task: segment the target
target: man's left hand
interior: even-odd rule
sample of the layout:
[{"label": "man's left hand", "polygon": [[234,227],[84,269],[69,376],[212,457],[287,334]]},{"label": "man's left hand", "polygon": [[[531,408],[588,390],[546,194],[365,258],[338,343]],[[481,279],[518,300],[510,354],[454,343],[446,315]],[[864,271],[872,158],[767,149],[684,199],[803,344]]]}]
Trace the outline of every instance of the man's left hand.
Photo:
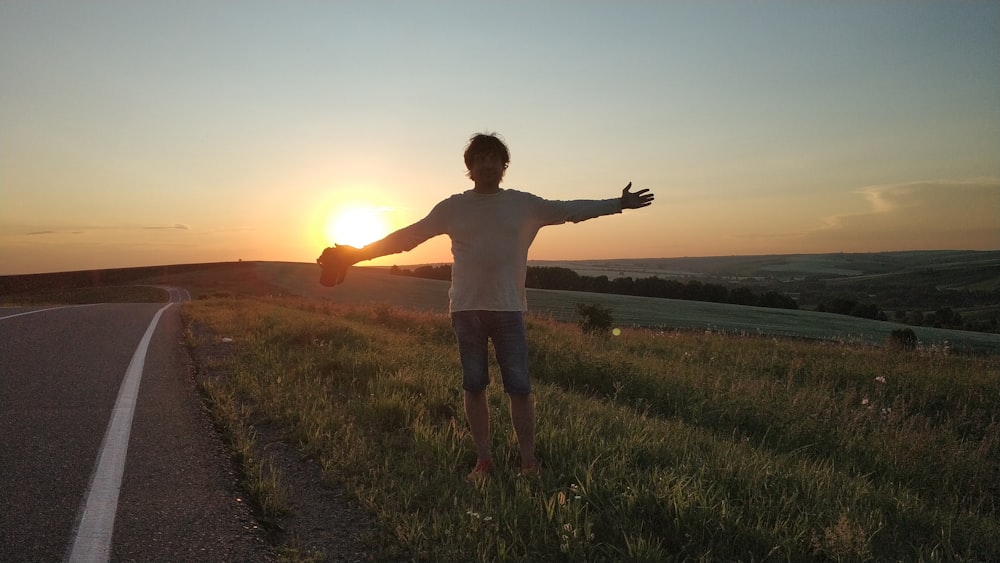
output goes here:
[{"label": "man's left hand", "polygon": [[636,192],[629,191],[633,183],[629,182],[627,186],[623,190],[621,198],[621,205],[622,209],[636,209],[648,206],[652,204],[654,199],[654,194],[650,193],[648,189],[642,189]]}]

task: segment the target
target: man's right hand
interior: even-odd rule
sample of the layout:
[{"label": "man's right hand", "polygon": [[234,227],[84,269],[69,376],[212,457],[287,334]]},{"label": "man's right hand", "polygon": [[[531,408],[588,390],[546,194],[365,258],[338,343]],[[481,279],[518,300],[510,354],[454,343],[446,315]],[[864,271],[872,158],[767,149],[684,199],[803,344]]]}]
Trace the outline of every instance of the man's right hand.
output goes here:
[{"label": "man's right hand", "polygon": [[320,283],[325,286],[329,287],[333,287],[343,282],[346,276],[347,269],[356,262],[360,261],[360,249],[351,246],[341,245],[334,245],[336,246],[326,248],[316,262],[321,266],[321,272]]}]

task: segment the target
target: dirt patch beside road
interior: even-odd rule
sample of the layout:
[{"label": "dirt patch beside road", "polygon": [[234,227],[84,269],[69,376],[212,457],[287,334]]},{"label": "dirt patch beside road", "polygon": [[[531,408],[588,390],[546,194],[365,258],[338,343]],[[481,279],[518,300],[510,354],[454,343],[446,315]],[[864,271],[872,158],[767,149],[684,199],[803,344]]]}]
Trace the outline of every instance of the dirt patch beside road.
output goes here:
[{"label": "dirt patch beside road", "polygon": [[[276,472],[289,512],[276,519],[269,519],[265,524],[276,552],[294,560],[340,562],[368,561],[370,551],[365,541],[373,529],[372,520],[365,510],[355,502],[343,488],[327,483],[317,462],[303,455],[278,426],[262,421],[252,424],[255,435],[255,454],[258,459],[267,460]],[[228,377],[225,367],[232,352],[231,345],[202,326],[196,324],[188,326],[197,345],[189,347],[195,367],[195,379],[200,387],[205,381]],[[234,465],[243,474],[243,468],[238,466],[234,455]]]}]

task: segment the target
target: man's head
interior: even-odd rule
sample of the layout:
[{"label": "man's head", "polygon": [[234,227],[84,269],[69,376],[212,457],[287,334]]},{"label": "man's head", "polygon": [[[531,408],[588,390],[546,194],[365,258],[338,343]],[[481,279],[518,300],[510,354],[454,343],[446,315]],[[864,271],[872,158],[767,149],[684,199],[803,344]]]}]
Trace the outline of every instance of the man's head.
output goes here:
[{"label": "man's head", "polygon": [[477,181],[475,169],[489,161],[500,167],[498,180],[502,178],[510,160],[509,150],[504,143],[495,133],[486,134],[482,133],[472,136],[464,154],[464,161],[468,170],[468,175],[473,181]]}]

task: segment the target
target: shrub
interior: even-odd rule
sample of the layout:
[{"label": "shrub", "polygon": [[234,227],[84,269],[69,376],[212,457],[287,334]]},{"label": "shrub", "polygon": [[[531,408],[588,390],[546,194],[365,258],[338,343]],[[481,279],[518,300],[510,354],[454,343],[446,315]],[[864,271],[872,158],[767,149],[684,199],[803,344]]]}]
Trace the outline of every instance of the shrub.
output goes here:
[{"label": "shrub", "polygon": [[611,331],[613,324],[612,310],[599,304],[587,304],[579,303],[575,306],[580,317],[578,324],[585,333],[592,334],[605,334]]},{"label": "shrub", "polygon": [[918,339],[914,331],[910,328],[906,328],[904,329],[896,329],[891,332],[889,339],[889,344],[891,347],[908,350],[916,349]]}]

